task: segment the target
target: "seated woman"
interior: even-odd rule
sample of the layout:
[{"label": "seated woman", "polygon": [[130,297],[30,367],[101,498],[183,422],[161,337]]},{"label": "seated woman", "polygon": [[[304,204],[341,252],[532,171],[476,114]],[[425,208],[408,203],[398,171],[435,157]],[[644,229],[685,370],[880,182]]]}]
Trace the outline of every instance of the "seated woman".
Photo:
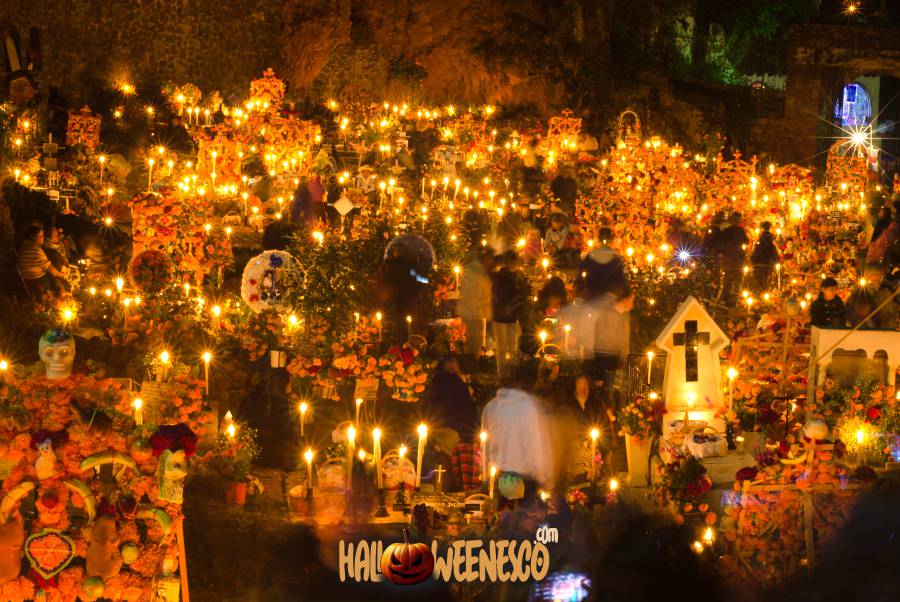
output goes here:
[{"label": "seated woman", "polygon": [[[588,374],[582,373],[576,377],[571,386],[557,404],[556,444],[565,452],[559,455],[565,459],[565,465],[560,467],[569,477],[578,480],[588,480],[591,467],[589,435],[592,429],[598,429],[601,436],[598,441],[597,454],[604,457],[611,442],[610,432],[612,427],[609,421],[603,402],[596,389],[592,378]],[[599,475],[602,462],[597,458],[596,467]]]},{"label": "seated woman", "polygon": [[44,230],[39,226],[31,226],[26,232],[25,238],[20,245],[17,254],[18,268],[25,283],[32,292],[39,297],[46,295],[54,297],[59,297],[63,289],[64,274],[51,263],[43,249],[44,237]]},{"label": "seated woman", "polygon": [[460,484],[464,490],[476,487],[480,478],[480,468],[475,459],[477,447],[475,443],[479,419],[475,404],[466,384],[459,375],[459,363],[455,357],[447,356],[439,362],[433,378],[426,388],[422,398],[422,410],[424,419],[436,428],[452,429],[459,434],[459,442],[450,453],[454,470],[455,482]]}]

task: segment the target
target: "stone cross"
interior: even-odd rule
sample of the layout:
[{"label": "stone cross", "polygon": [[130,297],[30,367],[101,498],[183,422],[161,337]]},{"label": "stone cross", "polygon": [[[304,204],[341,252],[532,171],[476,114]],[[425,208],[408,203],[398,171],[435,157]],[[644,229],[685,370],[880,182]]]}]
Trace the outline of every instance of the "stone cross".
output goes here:
[{"label": "stone cross", "polygon": [[676,346],[681,346],[685,347],[685,382],[697,382],[699,374],[698,363],[698,348],[700,344],[708,345],[710,341],[710,332],[698,332],[698,324],[697,320],[688,320],[684,322],[684,331],[680,333],[673,333],[673,344]]},{"label": "stone cross", "polygon": [[436,473],[435,492],[442,492],[442,475],[447,471],[443,468],[442,464],[438,464],[434,471]]}]

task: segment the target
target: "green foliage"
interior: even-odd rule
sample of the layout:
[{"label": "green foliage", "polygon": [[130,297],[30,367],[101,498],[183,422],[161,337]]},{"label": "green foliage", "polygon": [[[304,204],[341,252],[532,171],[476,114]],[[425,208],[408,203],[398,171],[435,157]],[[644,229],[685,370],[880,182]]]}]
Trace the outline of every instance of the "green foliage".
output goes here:
[{"label": "green foliage", "polygon": [[632,288],[636,293],[635,303],[632,313],[633,321],[637,323],[637,348],[646,347],[658,334],[676,311],[678,306],[689,296],[693,296],[704,306],[710,307],[714,305],[718,282],[713,266],[702,260],[695,263],[685,275],[677,262],[667,266],[668,270],[662,276],[656,268],[643,267],[630,274]]}]

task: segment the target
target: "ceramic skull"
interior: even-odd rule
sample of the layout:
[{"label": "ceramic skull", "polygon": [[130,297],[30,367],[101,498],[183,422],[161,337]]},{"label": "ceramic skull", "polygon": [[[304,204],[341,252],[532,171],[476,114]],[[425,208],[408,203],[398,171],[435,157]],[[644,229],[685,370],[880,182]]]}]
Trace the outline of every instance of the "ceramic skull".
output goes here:
[{"label": "ceramic skull", "polygon": [[71,376],[75,355],[75,341],[70,333],[62,329],[54,328],[44,333],[39,342],[39,357],[45,368],[45,374],[48,379],[62,379]]}]

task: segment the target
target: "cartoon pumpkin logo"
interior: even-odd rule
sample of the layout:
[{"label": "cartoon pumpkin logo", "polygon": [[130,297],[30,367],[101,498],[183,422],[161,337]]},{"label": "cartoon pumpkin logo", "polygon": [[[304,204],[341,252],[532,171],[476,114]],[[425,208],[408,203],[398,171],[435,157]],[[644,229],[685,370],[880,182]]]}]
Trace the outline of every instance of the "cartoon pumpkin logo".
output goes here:
[{"label": "cartoon pumpkin logo", "polygon": [[409,585],[421,583],[432,575],[434,567],[434,557],[428,546],[422,543],[410,543],[408,529],[404,528],[403,532],[404,542],[392,544],[385,549],[381,558],[381,569],[383,574],[388,580],[397,585]]}]

